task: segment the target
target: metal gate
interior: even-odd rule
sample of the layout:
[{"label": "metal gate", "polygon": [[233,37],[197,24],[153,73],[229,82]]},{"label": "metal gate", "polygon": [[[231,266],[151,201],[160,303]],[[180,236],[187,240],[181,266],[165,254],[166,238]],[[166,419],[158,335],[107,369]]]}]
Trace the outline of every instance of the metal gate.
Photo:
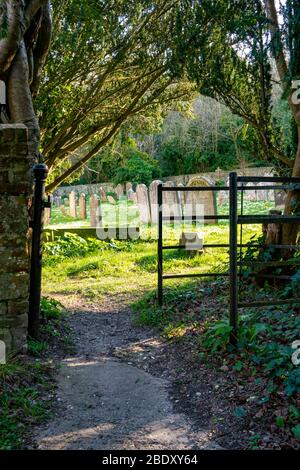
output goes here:
[{"label": "metal gate", "polygon": [[[260,190],[300,190],[300,178],[276,177],[252,177],[238,176],[234,171],[229,174],[229,186],[191,187],[164,187],[161,183],[158,187],[158,286],[157,295],[159,305],[163,306],[163,281],[168,279],[202,277],[229,277],[229,316],[232,329],[231,342],[235,344],[238,334],[238,308],[293,304],[300,303],[300,298],[276,300],[245,302],[239,302],[239,269],[246,263],[250,265],[263,265],[267,267],[292,265],[289,261],[255,261],[247,262],[243,261],[242,250],[250,246],[247,242],[245,245],[242,241],[243,231],[243,225],[257,223],[300,223],[300,215],[248,215],[243,213],[243,196],[245,191],[252,190],[257,190],[257,186],[244,186],[248,183],[273,183],[258,186]],[[185,245],[163,246],[163,222],[172,222],[176,220],[197,221],[197,216],[184,217],[180,216],[165,217],[163,213],[163,192],[176,191],[180,192],[199,191],[222,191],[229,191],[229,213],[225,215],[218,215],[210,214],[201,216],[201,220],[229,220],[229,244],[203,244],[200,248],[229,248],[229,272],[178,274],[163,274],[163,251],[173,249],[186,249]],[[299,245],[267,245],[275,249],[300,250]],[[241,206],[240,215],[238,211],[238,195],[241,191]],[[264,248],[262,244],[251,243],[251,247]],[[240,243],[238,243],[238,225],[240,229]],[[293,265],[300,265],[300,261],[293,260]],[[237,253],[240,248],[240,257]]]}]

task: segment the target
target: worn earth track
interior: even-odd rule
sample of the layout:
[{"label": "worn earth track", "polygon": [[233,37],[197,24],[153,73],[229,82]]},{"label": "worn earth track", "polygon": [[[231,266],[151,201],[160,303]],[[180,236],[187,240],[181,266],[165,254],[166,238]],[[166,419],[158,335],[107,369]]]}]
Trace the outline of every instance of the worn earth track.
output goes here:
[{"label": "worn earth track", "polygon": [[[185,413],[176,411],[172,394],[172,385],[167,372],[155,368],[149,373],[148,361],[155,363],[155,358],[162,355],[165,344],[150,329],[133,326],[132,313],[126,305],[126,300],[119,297],[102,303],[86,306],[82,303],[75,302],[67,307],[70,313],[68,321],[74,333],[76,345],[76,353],[63,359],[58,378],[57,396],[52,420],[37,430],[34,437],[34,447],[42,449],[92,449],[99,450],[112,449],[219,449],[218,444],[213,441],[210,431],[204,426],[195,425]],[[129,360],[132,354],[136,360]]]}]

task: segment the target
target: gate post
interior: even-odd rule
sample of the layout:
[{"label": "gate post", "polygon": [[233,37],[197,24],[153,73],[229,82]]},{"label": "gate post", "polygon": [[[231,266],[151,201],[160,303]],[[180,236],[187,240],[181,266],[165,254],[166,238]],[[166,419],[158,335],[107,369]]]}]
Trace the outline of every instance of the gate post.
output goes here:
[{"label": "gate post", "polygon": [[41,284],[41,272],[42,250],[42,242],[43,220],[45,203],[44,202],[45,183],[48,173],[48,169],[46,165],[42,163],[39,163],[34,166],[34,178],[35,182],[34,197],[33,222],[32,245],[31,260],[30,283],[29,305],[28,332],[29,336],[36,339],[39,337],[40,317]]},{"label": "gate post", "polygon": [[237,197],[238,193],[237,188],[237,175],[235,172],[231,172],[229,176],[230,182],[230,206],[229,210],[230,226],[230,235],[229,239],[230,247],[230,326],[233,328],[230,336],[230,343],[236,346],[238,330],[238,288],[237,265]]}]

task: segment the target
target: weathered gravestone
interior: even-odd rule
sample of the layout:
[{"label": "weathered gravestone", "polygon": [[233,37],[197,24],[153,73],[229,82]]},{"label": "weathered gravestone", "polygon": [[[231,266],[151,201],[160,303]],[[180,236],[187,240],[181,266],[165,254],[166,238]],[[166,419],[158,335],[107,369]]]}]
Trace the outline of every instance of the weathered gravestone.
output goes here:
[{"label": "weathered gravestone", "polygon": [[279,208],[283,208],[284,207],[287,194],[286,191],[282,190],[275,190],[274,192],[275,206]]},{"label": "weathered gravestone", "polygon": [[53,202],[56,207],[60,207],[62,203],[62,200],[60,196],[56,196],[53,198]]},{"label": "weathered gravestone", "polygon": [[110,195],[107,196],[107,200],[110,204],[114,205],[116,204],[116,200]]},{"label": "weathered gravestone", "polygon": [[[179,196],[177,191],[163,191],[163,199],[162,197],[163,203],[163,216],[166,217],[180,217],[182,214],[181,207],[179,199]],[[175,186],[174,182],[170,181],[168,181],[163,184],[163,187],[170,188],[174,187]]]},{"label": "weathered gravestone", "polygon": [[[257,201],[257,190],[255,189],[244,190],[244,198],[249,201]],[[246,188],[250,186],[251,187],[255,186],[255,184],[251,182],[250,182],[245,185]]]},{"label": "weathered gravestone", "polygon": [[136,188],[137,203],[139,208],[140,216],[140,221],[147,224],[150,223],[151,219],[150,205],[149,202],[148,189],[146,185],[142,184],[138,184]]},{"label": "weathered gravestone", "polygon": [[[216,215],[216,207],[215,196],[213,191],[208,190],[206,191],[188,191],[186,197],[186,201],[184,209],[184,213],[187,215],[208,215],[212,216]],[[212,186],[212,181],[205,177],[198,176],[190,179],[187,186],[190,187],[207,187]],[[217,223],[217,219],[205,220],[204,223],[211,224]]]},{"label": "weathered gravestone", "polygon": [[114,190],[118,198],[118,199],[122,196],[124,195],[124,186],[122,184],[118,184],[115,188]]},{"label": "weathered gravestone", "polygon": [[221,205],[226,204],[228,200],[229,196],[229,192],[224,190],[222,190],[218,192],[218,204]]},{"label": "weathered gravestone", "polygon": [[79,198],[79,215],[81,219],[85,219],[87,218],[86,203],[86,197],[84,193],[82,193]]},{"label": "weathered gravestone", "polygon": [[98,196],[94,194],[90,198],[90,226],[93,227],[101,227],[102,225],[102,220],[101,207],[100,202]]},{"label": "weathered gravestone", "polygon": [[257,200],[260,201],[266,201],[267,199],[267,190],[263,189],[259,189],[261,185],[262,186],[265,186],[265,183],[263,182],[259,182],[257,185]]},{"label": "weathered gravestone", "polygon": [[126,191],[126,194],[133,189],[132,184],[131,182],[127,182],[125,187]]},{"label": "weathered gravestone", "polygon": [[76,218],[77,216],[76,198],[76,195],[74,191],[71,191],[69,195],[69,200],[70,212],[70,216]]},{"label": "weathered gravestone", "polygon": [[67,216],[68,215],[67,212],[66,207],[63,205],[61,205],[60,208],[62,215]]},{"label": "weathered gravestone", "polygon": [[47,207],[44,210],[44,224],[45,226],[49,225],[51,216],[51,208]]},{"label": "weathered gravestone", "polygon": [[106,202],[107,200],[106,192],[105,191],[103,187],[101,187],[99,188],[100,198],[101,202]]},{"label": "weathered gravestone", "polygon": [[133,201],[135,200],[135,192],[131,189],[130,188],[127,192],[127,196],[128,200]]},{"label": "weathered gravestone", "polygon": [[149,189],[149,195],[150,205],[151,219],[152,223],[158,223],[158,210],[157,197],[158,189],[157,189],[159,184],[162,184],[162,181],[158,180],[155,180],[150,184]]}]

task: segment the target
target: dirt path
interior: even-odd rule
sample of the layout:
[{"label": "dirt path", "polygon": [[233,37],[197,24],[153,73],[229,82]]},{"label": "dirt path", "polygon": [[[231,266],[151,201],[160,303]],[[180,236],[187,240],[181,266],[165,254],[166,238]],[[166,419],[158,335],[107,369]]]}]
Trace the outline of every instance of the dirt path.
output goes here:
[{"label": "dirt path", "polygon": [[[54,417],[47,425],[38,429],[34,438],[37,447],[41,449],[165,449],[219,449],[218,444],[214,443],[208,430],[197,429],[186,415],[175,411],[171,395],[171,384],[164,372],[154,375],[147,372],[147,364],[149,357],[153,360],[163,347],[163,342],[148,329],[133,326],[131,312],[124,304],[124,299],[119,298],[92,306],[76,305],[72,310],[69,320],[77,345],[77,353],[64,359],[58,377],[57,402],[54,406]],[[139,360],[132,363],[129,359],[132,351]]]}]

